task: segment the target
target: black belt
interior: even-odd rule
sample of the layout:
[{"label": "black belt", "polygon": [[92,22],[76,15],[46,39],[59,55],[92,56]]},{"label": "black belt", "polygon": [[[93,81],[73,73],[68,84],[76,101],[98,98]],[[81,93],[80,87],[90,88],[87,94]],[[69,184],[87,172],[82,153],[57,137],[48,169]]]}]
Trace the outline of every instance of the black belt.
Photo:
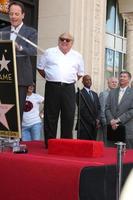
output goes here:
[{"label": "black belt", "polygon": [[70,83],[58,82],[50,81],[46,81],[47,84],[51,84],[59,86],[69,86],[74,84],[75,83]]}]

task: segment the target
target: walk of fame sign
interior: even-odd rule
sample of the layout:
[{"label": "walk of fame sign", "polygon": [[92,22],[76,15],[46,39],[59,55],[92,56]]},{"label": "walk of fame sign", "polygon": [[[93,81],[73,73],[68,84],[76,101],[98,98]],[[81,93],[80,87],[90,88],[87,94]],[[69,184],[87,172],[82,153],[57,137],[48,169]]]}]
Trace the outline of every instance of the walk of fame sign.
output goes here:
[{"label": "walk of fame sign", "polygon": [[0,136],[5,137],[21,138],[20,118],[19,106],[18,89],[17,75],[16,62],[16,58],[15,45],[13,41],[9,40],[0,40]]}]

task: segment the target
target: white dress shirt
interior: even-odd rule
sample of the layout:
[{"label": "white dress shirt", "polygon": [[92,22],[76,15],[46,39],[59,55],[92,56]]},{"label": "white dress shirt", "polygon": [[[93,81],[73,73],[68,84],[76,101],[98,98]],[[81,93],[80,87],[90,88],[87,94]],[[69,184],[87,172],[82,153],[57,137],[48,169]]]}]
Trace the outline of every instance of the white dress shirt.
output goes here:
[{"label": "white dress shirt", "polygon": [[77,81],[77,75],[82,76],[84,75],[84,64],[83,59],[81,54],[76,51],[72,49],[67,53],[65,54],[62,53],[58,46],[56,47],[50,48],[45,51],[40,60],[37,68],[45,71],[45,77],[47,81],[63,82],[68,83],[73,83]]},{"label": "white dress shirt", "polygon": [[94,101],[94,98],[92,93],[90,89],[86,87],[84,87],[87,91],[93,101]]},{"label": "white dress shirt", "polygon": [[120,86],[119,93],[118,102],[119,104],[121,100],[127,88],[128,87],[121,88]]},{"label": "white dress shirt", "polygon": [[[15,41],[16,40],[17,34],[15,34],[15,33],[18,33],[22,26],[23,25],[23,22],[21,24],[15,28],[15,27],[11,26],[11,34],[10,34],[10,40],[14,40]],[[14,32],[16,32],[14,33]]]}]

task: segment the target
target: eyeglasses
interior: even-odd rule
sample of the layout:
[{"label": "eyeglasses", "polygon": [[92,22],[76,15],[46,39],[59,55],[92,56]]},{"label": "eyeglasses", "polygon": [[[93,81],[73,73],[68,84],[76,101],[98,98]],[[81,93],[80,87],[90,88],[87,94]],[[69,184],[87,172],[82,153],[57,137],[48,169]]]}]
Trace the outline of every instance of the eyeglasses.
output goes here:
[{"label": "eyeglasses", "polygon": [[72,42],[72,39],[64,38],[61,37],[59,38],[61,42],[64,42],[65,41],[69,43],[71,40]]}]

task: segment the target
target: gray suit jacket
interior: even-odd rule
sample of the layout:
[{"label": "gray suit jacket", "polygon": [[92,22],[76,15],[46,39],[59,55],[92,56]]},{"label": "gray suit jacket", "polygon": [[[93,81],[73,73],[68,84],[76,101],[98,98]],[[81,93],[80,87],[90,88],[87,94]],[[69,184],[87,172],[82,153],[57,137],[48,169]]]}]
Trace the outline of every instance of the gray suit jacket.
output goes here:
[{"label": "gray suit jacket", "polygon": [[112,119],[116,119],[119,118],[122,124],[125,125],[126,129],[126,138],[133,138],[133,88],[130,88],[128,87],[125,92],[122,98],[120,103],[118,105],[118,102],[119,88],[115,89],[110,91],[107,99],[106,110],[105,109],[107,119],[107,123],[110,124],[110,122]]},{"label": "gray suit jacket", "polygon": [[102,91],[99,95],[99,100],[101,108],[100,117],[100,121],[103,127],[104,126],[107,124],[105,113],[105,109],[107,98],[109,93],[109,89]]},{"label": "gray suit jacket", "polygon": [[[17,70],[18,78],[18,84],[22,86],[27,86],[32,84],[33,82],[33,73],[32,66],[30,58],[30,56],[35,56],[36,54],[36,50],[33,46],[29,44],[21,38],[17,37],[16,40],[17,43],[22,46],[23,50],[21,51],[16,51]],[[19,32],[19,34],[28,39],[32,42],[36,44],[37,42],[37,34],[36,30],[30,27],[23,24]],[[10,32],[4,35],[3,34],[3,39],[10,39],[10,36],[11,26],[9,26],[0,30],[0,31],[5,32],[7,31]]]}]

